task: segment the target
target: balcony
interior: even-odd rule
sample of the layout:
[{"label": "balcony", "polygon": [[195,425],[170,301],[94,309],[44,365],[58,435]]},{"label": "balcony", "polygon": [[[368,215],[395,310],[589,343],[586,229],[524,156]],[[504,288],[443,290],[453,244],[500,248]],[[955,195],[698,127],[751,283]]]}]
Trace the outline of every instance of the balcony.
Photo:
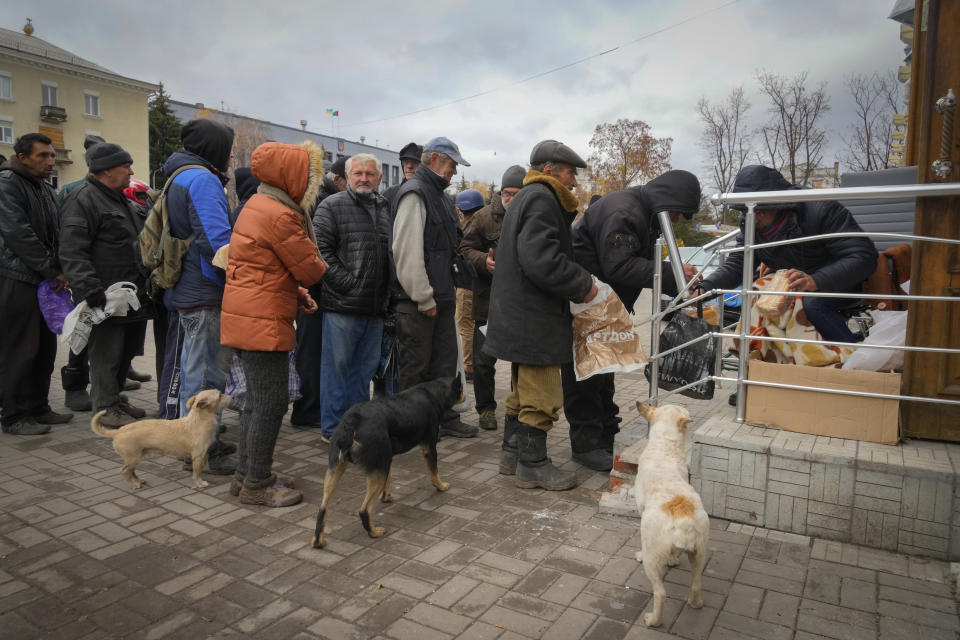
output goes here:
[{"label": "balcony", "polygon": [[69,155],[71,151],[70,149],[66,149],[54,147],[55,151],[55,164],[72,164],[73,162]]},{"label": "balcony", "polygon": [[67,120],[67,114],[65,108],[56,106],[45,105],[40,107],[40,118],[43,120],[57,122],[63,122]]}]

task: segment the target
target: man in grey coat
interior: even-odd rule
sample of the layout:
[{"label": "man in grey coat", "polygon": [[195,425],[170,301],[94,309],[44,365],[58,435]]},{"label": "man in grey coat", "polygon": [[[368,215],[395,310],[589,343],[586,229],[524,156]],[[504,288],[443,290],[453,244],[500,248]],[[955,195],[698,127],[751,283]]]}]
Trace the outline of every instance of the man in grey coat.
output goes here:
[{"label": "man in grey coat", "polygon": [[578,202],[570,190],[577,184],[576,172],[587,165],[572,149],[555,140],[546,140],[537,144],[530,154],[530,169],[504,220],[497,251],[489,311],[487,338],[483,349],[488,355],[511,362],[511,392],[506,401],[506,416],[499,472],[506,475],[516,474],[516,486],[524,488],[540,487],[549,490],[565,490],[576,486],[576,474],[555,468],[547,454],[546,438],[557,419],[563,400],[560,366],[572,360],[572,318],[569,302],[590,302],[598,293],[591,274],[574,260],[570,226],[577,212]]}]

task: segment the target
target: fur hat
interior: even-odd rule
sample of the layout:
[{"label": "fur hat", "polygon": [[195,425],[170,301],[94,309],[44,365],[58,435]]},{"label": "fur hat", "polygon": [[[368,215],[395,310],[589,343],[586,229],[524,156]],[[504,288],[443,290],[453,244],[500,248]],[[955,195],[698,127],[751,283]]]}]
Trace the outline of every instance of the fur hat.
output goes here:
[{"label": "fur hat", "polygon": [[95,173],[113,168],[119,166],[133,163],[133,159],[131,155],[119,145],[105,142],[101,142],[93,145],[86,151],[85,158],[86,162],[91,173]]}]

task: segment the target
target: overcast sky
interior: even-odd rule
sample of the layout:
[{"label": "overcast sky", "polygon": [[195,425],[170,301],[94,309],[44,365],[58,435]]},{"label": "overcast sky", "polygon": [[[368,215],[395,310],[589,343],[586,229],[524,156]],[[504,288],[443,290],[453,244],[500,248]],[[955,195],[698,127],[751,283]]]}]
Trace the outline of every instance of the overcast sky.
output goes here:
[{"label": "overcast sky", "polygon": [[[757,92],[755,73],[760,69],[789,76],[807,70],[813,82],[826,81],[832,99],[830,148],[822,163],[831,166],[841,145],[840,134],[853,113],[842,79],[850,73],[895,70],[904,58],[898,24],[887,18],[894,0],[737,0],[545,2],[500,1],[392,2],[181,1],[141,3],[135,1],[5,0],[2,27],[17,30],[31,16],[39,37],[126,76],[164,84],[174,99],[205,104],[295,127],[305,118],[310,130],[330,134],[332,121],[325,108],[340,109],[339,136],[395,149],[443,134],[456,142],[472,167],[461,169],[467,178],[498,182],[507,165],[527,163],[531,146],[545,137],[564,141],[586,158],[594,126],[621,118],[642,119],[651,125],[654,136],[673,138],[673,166],[707,176],[695,108],[699,97],[721,101],[733,87],[743,84],[752,102],[751,116],[759,125],[768,104]],[[525,78],[620,46],[616,51],[526,82]],[[488,91],[492,93],[403,117],[398,116]]]}]

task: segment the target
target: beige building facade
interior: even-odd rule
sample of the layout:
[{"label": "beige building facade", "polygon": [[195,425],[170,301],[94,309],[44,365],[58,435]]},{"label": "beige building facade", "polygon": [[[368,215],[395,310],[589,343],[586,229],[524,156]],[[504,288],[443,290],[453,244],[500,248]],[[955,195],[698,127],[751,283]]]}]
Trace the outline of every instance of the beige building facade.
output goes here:
[{"label": "beige building facade", "polygon": [[19,136],[32,132],[40,132],[50,137],[57,152],[56,172],[51,180],[56,188],[84,177],[88,171],[83,156],[83,140],[87,134],[94,134],[124,147],[134,158],[134,171],[145,181],[149,182],[148,96],[160,88],[154,84],[124,77],[31,35],[0,28],[0,154],[9,157],[14,154],[13,145]]}]

